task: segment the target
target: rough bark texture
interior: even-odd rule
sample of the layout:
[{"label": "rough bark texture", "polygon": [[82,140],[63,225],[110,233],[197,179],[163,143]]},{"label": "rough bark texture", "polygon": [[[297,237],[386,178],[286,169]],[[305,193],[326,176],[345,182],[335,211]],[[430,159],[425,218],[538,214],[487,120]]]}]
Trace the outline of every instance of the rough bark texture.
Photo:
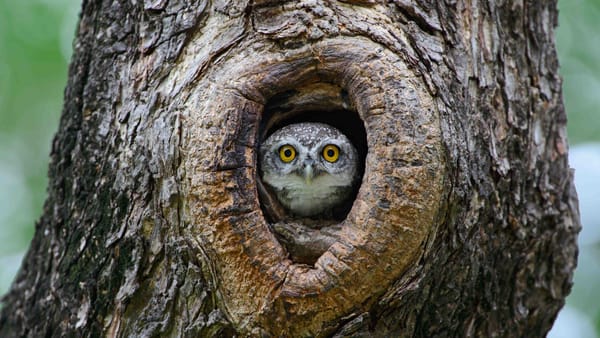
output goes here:
[{"label": "rough bark texture", "polygon": [[[242,1],[163,0],[141,1],[84,1],[61,122],[51,153],[49,195],[28,254],[10,292],[5,296],[0,320],[0,336],[304,336],[431,337],[435,336],[518,337],[544,336],[570,290],[577,255],[576,238],[579,228],[577,201],[567,158],[566,122],[553,37],[557,19],[556,1],[325,1]],[[283,109],[297,118],[318,114],[359,120],[366,132],[365,172],[359,193],[344,221],[324,227],[332,243],[312,265],[298,264],[274,235],[293,223],[271,223],[257,191],[256,150],[267,125],[284,114]],[[302,248],[311,244],[299,238],[294,245]]]}]

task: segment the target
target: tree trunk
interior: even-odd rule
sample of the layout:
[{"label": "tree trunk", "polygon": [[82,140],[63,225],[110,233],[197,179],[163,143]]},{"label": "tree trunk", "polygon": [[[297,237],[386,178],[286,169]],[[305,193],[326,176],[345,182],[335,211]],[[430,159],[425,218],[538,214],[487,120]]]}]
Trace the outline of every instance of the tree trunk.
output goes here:
[{"label": "tree trunk", "polygon": [[[61,122],[52,147],[48,198],[29,251],[10,292],[5,296],[0,320],[0,336],[202,336],[305,336],[432,337],[436,336],[531,337],[546,335],[570,290],[577,252],[576,237],[580,227],[572,175],[567,162],[566,124],[554,40],[557,12],[555,1],[395,1],[353,0],[254,1],[158,0],[139,2],[84,0]],[[347,133],[362,155],[364,170],[361,185],[342,220],[302,220],[283,214],[259,178],[256,150],[262,139],[279,126],[302,120],[327,122]]]}]

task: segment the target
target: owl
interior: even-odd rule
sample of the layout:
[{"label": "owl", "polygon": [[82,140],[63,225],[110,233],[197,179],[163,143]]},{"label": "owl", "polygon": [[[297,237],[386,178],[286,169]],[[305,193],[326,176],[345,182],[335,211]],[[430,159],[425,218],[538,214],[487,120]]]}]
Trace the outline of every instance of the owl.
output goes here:
[{"label": "owl", "polygon": [[354,190],[359,178],[359,159],[356,149],[347,137],[337,129],[329,125],[322,123],[305,122],[288,125],[274,132],[261,144],[259,152],[259,163],[262,181],[271,188],[278,200],[288,211],[297,216],[306,217],[331,214],[333,209],[343,204]]}]

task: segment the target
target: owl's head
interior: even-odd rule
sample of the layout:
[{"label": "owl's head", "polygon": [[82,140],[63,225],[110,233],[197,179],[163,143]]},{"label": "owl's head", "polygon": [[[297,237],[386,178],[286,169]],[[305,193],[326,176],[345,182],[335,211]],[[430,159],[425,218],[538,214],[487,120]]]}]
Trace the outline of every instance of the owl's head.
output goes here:
[{"label": "owl's head", "polygon": [[288,125],[276,131],[263,142],[260,149],[261,171],[265,174],[283,176],[294,175],[304,180],[306,184],[311,184],[323,175],[342,176],[352,179],[357,173],[358,154],[355,148],[346,136],[334,127],[321,123],[306,122]]},{"label": "owl's head", "polygon": [[334,206],[344,200],[352,190],[359,175],[359,161],[356,149],[347,137],[337,129],[328,124],[309,122],[288,125],[276,131],[265,140],[260,147],[259,158],[263,181],[274,189],[280,202],[293,212],[300,215],[314,215]]}]

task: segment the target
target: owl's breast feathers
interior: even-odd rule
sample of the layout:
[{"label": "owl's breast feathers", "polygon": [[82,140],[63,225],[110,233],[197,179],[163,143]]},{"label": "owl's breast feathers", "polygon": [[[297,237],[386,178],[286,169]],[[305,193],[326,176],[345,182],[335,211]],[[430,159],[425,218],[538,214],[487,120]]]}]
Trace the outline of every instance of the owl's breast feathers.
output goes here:
[{"label": "owl's breast feathers", "polygon": [[353,186],[348,184],[354,180],[354,178],[343,175],[334,176],[324,172],[323,174],[315,177],[311,180],[307,180],[303,177],[298,175],[276,176],[278,175],[264,175],[263,181],[276,190],[276,194],[282,205],[295,214],[299,216],[313,216],[325,213],[343,202],[353,190]]}]

